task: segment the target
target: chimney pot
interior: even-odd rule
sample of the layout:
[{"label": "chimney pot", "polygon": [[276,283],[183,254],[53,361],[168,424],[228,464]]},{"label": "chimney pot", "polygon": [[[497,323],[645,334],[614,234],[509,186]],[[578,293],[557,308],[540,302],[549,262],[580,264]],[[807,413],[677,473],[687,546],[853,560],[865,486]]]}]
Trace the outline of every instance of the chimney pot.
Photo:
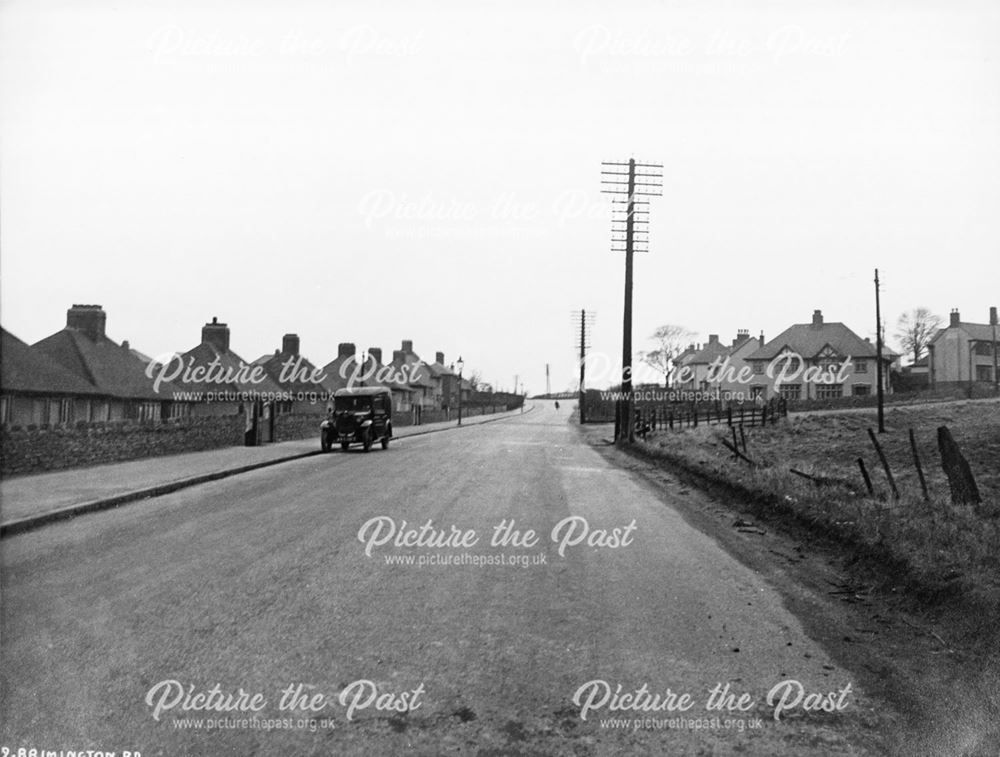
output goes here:
[{"label": "chimney pot", "polygon": [[298,335],[293,333],[283,335],[281,353],[296,356],[299,354],[300,342]]}]

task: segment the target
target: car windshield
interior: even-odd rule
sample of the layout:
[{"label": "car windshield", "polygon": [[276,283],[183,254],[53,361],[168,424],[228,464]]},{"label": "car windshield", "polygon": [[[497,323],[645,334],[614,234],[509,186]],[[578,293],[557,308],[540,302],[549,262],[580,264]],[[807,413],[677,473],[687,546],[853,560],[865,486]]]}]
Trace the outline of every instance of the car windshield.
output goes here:
[{"label": "car windshield", "polygon": [[346,396],[335,398],[335,411],[347,411],[351,412],[360,411],[367,411],[371,409],[372,399],[370,396]]}]

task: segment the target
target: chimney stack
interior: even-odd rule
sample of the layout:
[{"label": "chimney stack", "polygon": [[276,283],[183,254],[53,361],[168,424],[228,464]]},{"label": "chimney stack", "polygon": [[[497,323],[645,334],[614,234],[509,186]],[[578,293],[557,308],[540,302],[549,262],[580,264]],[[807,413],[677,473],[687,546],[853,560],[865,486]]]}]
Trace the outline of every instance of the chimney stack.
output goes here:
[{"label": "chimney stack", "polygon": [[227,324],[218,322],[217,317],[213,317],[212,322],[204,325],[202,331],[202,342],[212,344],[219,352],[228,352],[230,340],[230,331]]},{"label": "chimney stack", "polygon": [[961,321],[960,316],[959,310],[956,308],[952,308],[950,315],[950,327],[955,327],[959,326]]},{"label": "chimney stack", "polygon": [[356,347],[354,343],[340,343],[338,346],[338,357],[348,357],[353,356],[356,352]]},{"label": "chimney stack", "polygon": [[735,347],[745,342],[750,339],[748,329],[738,329],[737,335],[733,342],[733,346]]},{"label": "chimney stack", "polygon": [[382,365],[382,352],[381,348],[370,347],[368,350],[369,355],[374,359],[377,365]]},{"label": "chimney stack", "polygon": [[401,347],[402,352],[413,353],[413,344],[412,340],[402,340]]},{"label": "chimney stack", "polygon": [[765,343],[765,336],[763,331],[761,331],[759,336],[760,344],[762,348]]},{"label": "chimney stack", "polygon": [[815,309],[812,318],[812,327],[822,327],[824,322],[823,318],[822,311],[818,309]]},{"label": "chimney stack", "polygon": [[719,342],[719,335],[717,334],[710,334],[709,336],[709,340],[708,344],[711,345],[720,343]]},{"label": "chimney stack", "polygon": [[74,304],[67,312],[67,327],[81,331],[94,341],[105,336],[106,315],[101,305]]},{"label": "chimney stack", "polygon": [[393,350],[393,362],[397,364],[401,364],[405,362],[406,358],[406,353],[402,350]]},{"label": "chimney stack", "polygon": [[990,319],[989,321],[990,325],[998,325],[998,311],[996,306],[992,306],[990,309]]},{"label": "chimney stack", "polygon": [[439,351],[435,353],[435,362],[443,366],[444,364],[444,353]]},{"label": "chimney stack", "polygon": [[284,334],[282,341],[282,354],[298,356],[300,347],[300,341],[297,334]]}]

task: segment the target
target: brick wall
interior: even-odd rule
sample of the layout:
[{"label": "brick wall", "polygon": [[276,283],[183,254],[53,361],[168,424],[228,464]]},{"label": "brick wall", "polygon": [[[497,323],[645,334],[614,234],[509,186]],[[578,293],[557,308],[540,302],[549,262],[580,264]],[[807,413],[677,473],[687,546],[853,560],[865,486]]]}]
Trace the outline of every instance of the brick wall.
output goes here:
[{"label": "brick wall", "polygon": [[239,445],[244,442],[244,420],[242,415],[182,419],[158,422],[129,421],[98,423],[83,423],[61,426],[4,426],[2,433],[2,453],[0,457],[0,475],[38,472]]}]

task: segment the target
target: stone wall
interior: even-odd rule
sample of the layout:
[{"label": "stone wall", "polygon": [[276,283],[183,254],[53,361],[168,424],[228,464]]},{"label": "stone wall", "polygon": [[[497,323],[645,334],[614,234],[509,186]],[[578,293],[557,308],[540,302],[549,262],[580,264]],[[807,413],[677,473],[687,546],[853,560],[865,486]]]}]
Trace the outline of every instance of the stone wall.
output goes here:
[{"label": "stone wall", "polygon": [[180,419],[168,421],[129,421],[47,426],[4,426],[2,433],[2,447],[0,457],[0,475],[7,476],[15,474],[39,472],[239,445],[244,443],[244,419],[242,415]]}]

